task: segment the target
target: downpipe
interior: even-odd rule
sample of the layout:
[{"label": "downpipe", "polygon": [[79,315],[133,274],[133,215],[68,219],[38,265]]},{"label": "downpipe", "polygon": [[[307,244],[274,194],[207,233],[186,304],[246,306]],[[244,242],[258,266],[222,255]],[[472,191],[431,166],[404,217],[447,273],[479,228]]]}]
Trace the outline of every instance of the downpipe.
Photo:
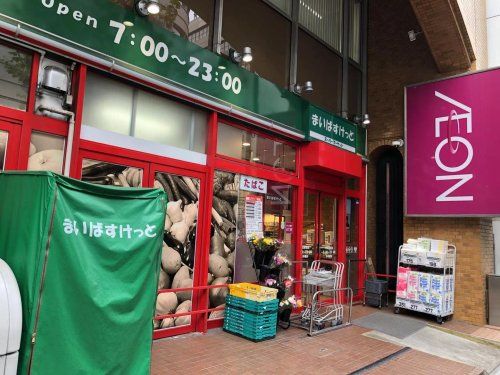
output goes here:
[{"label": "downpipe", "polygon": [[74,112],[43,106],[39,106],[35,111],[40,112],[45,111],[68,117],[68,124],[69,124],[67,140],[64,162],[65,165],[63,175],[69,177],[71,164],[75,125],[75,116]]}]

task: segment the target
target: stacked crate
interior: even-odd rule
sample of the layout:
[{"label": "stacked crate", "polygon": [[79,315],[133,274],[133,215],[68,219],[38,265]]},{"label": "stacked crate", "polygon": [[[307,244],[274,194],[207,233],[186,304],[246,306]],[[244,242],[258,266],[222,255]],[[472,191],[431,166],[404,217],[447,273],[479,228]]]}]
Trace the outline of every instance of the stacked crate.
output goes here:
[{"label": "stacked crate", "polygon": [[277,293],[276,289],[261,286],[248,283],[241,283],[229,285],[230,293],[226,298],[226,303],[224,325],[224,330],[256,342],[274,338],[276,334],[278,304]]}]

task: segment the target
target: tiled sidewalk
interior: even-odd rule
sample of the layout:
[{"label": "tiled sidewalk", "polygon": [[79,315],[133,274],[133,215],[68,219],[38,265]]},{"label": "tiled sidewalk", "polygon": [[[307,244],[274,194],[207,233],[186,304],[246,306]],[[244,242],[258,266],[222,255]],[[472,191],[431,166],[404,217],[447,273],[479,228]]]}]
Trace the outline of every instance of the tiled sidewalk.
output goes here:
[{"label": "tiled sidewalk", "polygon": [[[345,328],[313,337],[307,337],[306,331],[294,328],[287,330],[279,330],[275,339],[258,343],[251,342],[224,332],[219,329],[211,331],[205,335],[195,334],[157,341],[153,345],[153,355],[152,374],[184,374],[188,373],[215,374],[260,374],[264,373],[279,374],[347,374],[366,367],[375,362],[401,350],[401,346],[362,336],[368,330],[355,326]],[[379,369],[385,369],[383,373],[391,373],[397,368],[411,369],[411,373],[453,374],[475,374],[481,372],[470,366],[436,357],[413,350],[409,350],[372,369],[367,370],[367,373],[381,373]],[[407,370],[399,373],[409,373]]]}]

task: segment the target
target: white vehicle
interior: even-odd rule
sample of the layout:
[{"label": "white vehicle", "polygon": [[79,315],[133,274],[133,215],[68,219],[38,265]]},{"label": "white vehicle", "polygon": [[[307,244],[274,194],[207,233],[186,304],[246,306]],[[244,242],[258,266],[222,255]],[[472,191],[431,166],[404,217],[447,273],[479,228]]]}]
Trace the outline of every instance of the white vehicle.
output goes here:
[{"label": "white vehicle", "polygon": [[17,369],[22,327],[22,308],[20,294],[18,284],[12,271],[5,261],[0,258],[0,375],[16,375]]}]

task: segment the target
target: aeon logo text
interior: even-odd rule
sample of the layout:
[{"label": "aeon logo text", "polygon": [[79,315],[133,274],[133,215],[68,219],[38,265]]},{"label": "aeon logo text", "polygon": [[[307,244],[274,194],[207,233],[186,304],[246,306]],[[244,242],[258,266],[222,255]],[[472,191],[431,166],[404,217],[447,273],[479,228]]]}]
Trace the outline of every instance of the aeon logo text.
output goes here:
[{"label": "aeon logo text", "polygon": [[[438,145],[435,150],[434,158],[437,165],[445,174],[436,176],[436,181],[457,181],[455,184],[435,198],[436,202],[442,202],[473,201],[473,196],[469,195],[465,196],[455,195],[450,195],[473,178],[473,173],[464,174],[463,172],[470,164],[473,158],[474,153],[472,144],[464,137],[457,135],[452,135],[451,130],[453,128],[455,134],[460,134],[464,123],[466,135],[472,133],[472,109],[464,104],[457,101],[435,90],[435,96],[440,99],[450,104],[454,107],[447,116],[435,118],[435,138],[440,138],[445,137]],[[453,157],[446,159],[447,165],[443,160],[442,153],[445,148],[449,148],[447,152]],[[463,161],[462,151],[459,158],[458,151],[465,146],[466,157]]]}]

